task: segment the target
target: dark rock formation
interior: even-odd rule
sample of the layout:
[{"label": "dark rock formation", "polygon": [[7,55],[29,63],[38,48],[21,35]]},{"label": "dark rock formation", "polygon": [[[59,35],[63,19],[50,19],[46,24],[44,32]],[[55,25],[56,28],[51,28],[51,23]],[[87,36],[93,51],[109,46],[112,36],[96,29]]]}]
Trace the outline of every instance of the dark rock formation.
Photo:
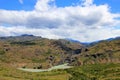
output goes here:
[{"label": "dark rock formation", "polygon": [[97,53],[97,54],[85,55],[85,57],[91,57],[95,58],[100,57],[104,55],[103,53]]}]

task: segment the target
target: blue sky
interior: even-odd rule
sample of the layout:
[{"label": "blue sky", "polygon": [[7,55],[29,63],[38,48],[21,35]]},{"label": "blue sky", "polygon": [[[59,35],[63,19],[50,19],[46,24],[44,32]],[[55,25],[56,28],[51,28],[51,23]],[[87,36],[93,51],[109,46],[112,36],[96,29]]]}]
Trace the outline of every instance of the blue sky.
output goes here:
[{"label": "blue sky", "polygon": [[[10,0],[12,1],[6,0],[0,0],[0,9],[13,10],[33,10],[34,9],[34,5],[35,5],[37,0],[23,0],[23,4],[20,3],[19,0]],[[111,8],[111,12],[115,12],[120,13],[120,0],[94,0],[94,3],[97,5],[104,4],[108,4]],[[81,2],[81,0],[56,0],[55,2],[57,6],[61,7],[70,6],[74,4],[77,4]]]},{"label": "blue sky", "polygon": [[105,39],[109,38],[114,37],[120,36],[120,4],[119,6],[120,0],[0,0],[0,36],[14,36],[24,34],[32,34],[37,36],[41,36],[46,38],[55,39],[66,38],[78,40],[84,42],[88,42]]},{"label": "blue sky", "polygon": [[22,5],[19,1],[20,0],[10,0],[12,1],[6,0],[0,0],[0,9],[13,10],[33,10],[34,8],[34,6],[36,2],[36,0],[24,0]]}]

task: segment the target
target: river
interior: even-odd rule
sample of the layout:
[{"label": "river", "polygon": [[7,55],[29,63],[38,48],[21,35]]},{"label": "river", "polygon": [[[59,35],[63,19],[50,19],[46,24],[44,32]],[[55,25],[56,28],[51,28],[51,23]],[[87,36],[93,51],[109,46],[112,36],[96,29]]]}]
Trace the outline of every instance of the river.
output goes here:
[{"label": "river", "polygon": [[61,65],[53,66],[53,67],[46,69],[34,69],[22,68],[17,68],[20,70],[30,72],[44,72],[53,70],[60,69],[65,69],[72,68],[72,66],[68,66],[68,64],[63,64]]}]

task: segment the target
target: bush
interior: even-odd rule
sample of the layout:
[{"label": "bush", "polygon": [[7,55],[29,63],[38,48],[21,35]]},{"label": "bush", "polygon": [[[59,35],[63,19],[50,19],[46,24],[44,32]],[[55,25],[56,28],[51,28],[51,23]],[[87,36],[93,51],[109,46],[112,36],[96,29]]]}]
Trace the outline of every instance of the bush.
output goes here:
[{"label": "bush", "polygon": [[21,45],[25,46],[32,45],[37,45],[35,44],[37,43],[28,41],[24,41],[22,42],[11,42],[11,44],[16,45]]},{"label": "bush", "polygon": [[4,50],[0,50],[0,55],[4,55],[5,53],[5,51]]}]

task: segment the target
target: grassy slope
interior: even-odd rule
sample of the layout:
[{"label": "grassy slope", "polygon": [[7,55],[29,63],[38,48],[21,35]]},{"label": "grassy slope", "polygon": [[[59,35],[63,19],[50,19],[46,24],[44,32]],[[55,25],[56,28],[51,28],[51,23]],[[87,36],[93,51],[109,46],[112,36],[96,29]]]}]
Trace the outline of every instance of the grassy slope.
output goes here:
[{"label": "grassy slope", "polygon": [[108,64],[100,64],[88,65],[77,67],[71,69],[61,70],[54,70],[50,72],[34,73],[24,72],[10,67],[6,67],[7,64],[3,66],[3,65],[1,63],[2,66],[0,66],[0,80],[120,80],[120,64],[115,64],[112,63]]},{"label": "grassy slope", "polygon": [[118,40],[106,41],[102,41],[93,46],[89,47],[89,51],[87,52],[82,53],[83,57],[82,55],[81,58],[84,64],[88,64],[101,63],[107,63],[111,62],[116,63],[120,63],[120,39]]},{"label": "grassy slope", "polygon": [[[107,41],[103,41],[87,49],[90,51],[84,52],[81,54],[80,55],[78,54],[79,61],[84,63],[82,66],[76,67],[72,69],[62,70],[55,70],[51,72],[35,73],[30,73],[17,70],[16,69],[15,67],[16,67],[19,67],[15,65],[18,64],[23,66],[26,63],[31,64],[26,67],[34,67],[34,65],[38,65],[36,63],[40,64],[39,63],[46,67],[48,64],[46,58],[51,55],[55,56],[55,61],[59,61],[61,57],[61,53],[65,54],[62,56],[65,57],[68,55],[69,51],[68,52],[64,50],[64,49],[60,47],[65,45],[58,42],[55,41],[57,40],[39,39],[41,40],[37,40],[31,41],[34,43],[28,42],[21,45],[21,43],[14,44],[13,42],[11,45],[11,41],[5,41],[7,42],[0,41],[0,80],[120,80],[120,76],[119,78],[120,72],[120,40]],[[80,45],[74,44],[67,42],[63,41],[63,42],[66,46],[71,48],[74,49],[75,49],[81,46]],[[11,50],[5,51],[4,50],[7,43],[7,48],[9,48]],[[102,54],[102,56],[93,57],[97,55],[95,54]],[[13,66],[11,67],[10,65],[14,65],[14,68]],[[98,64],[98,63],[102,63],[102,64]],[[103,64],[104,62],[106,64]],[[33,64],[34,62],[35,64]],[[112,64],[113,63],[115,64]]]},{"label": "grassy slope", "polygon": [[9,67],[7,63],[6,65],[4,64],[0,64],[1,65],[0,68],[0,80],[62,80],[65,79],[66,80],[70,77],[68,76],[69,74],[65,72],[67,71],[61,70],[56,70],[49,72],[35,73],[26,72],[18,70],[15,68]]},{"label": "grassy slope", "polygon": [[[89,48],[90,49],[89,54],[105,53],[103,54],[105,54],[109,52],[113,53],[114,57],[118,57],[119,57],[120,59],[120,54],[118,54],[120,51],[120,40],[113,40],[111,41],[102,41],[95,45]],[[118,56],[118,55],[119,55],[119,56]]]},{"label": "grassy slope", "polygon": [[120,75],[119,77],[120,73],[120,64],[114,64],[111,63],[107,64],[100,64],[88,65],[79,67],[69,70],[66,71],[72,75],[73,76],[69,79],[72,80],[120,80]]},{"label": "grassy slope", "polygon": [[[16,41],[18,40],[10,41],[0,41],[0,61],[7,63],[14,63],[18,64],[20,63],[21,65],[27,63],[27,64],[31,64],[32,65],[28,65],[29,67],[33,65],[32,64],[32,63],[36,63],[41,64],[45,67],[47,67],[49,63],[48,62],[47,57],[51,56],[51,55],[55,57],[55,61],[54,64],[57,64],[61,59],[61,58],[63,54],[65,58],[68,55],[65,53],[70,53],[64,49],[69,48],[76,48],[81,47],[81,45],[62,40],[58,41],[60,40],[52,40],[40,38],[39,40],[25,41]],[[5,50],[6,48],[10,50],[6,51]],[[65,48],[63,47],[66,46]]]}]

